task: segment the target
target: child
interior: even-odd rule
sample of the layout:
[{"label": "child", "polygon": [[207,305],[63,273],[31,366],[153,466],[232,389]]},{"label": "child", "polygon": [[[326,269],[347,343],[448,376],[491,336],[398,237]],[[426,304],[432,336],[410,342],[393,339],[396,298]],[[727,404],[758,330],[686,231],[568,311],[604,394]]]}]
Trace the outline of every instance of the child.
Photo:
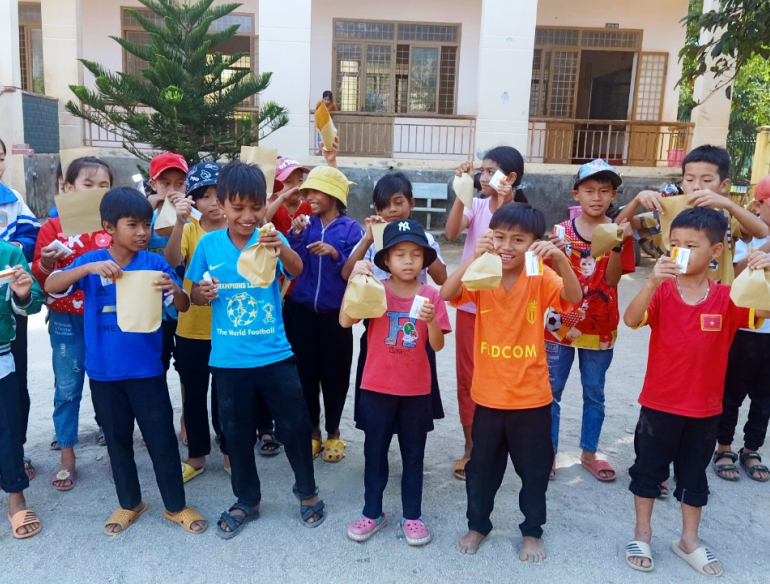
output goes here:
[{"label": "child", "polygon": [[[757,451],[764,443],[770,417],[770,340],[770,319],[757,329],[742,329],[737,332],[729,353],[723,401],[723,411],[719,419],[717,434],[717,450],[714,456],[714,467],[718,477],[728,480],[738,480],[739,476],[735,463],[739,461],[749,478],[761,482],[770,481],[770,472]],[[750,244],[738,239],[733,259],[736,276],[746,269],[751,248],[767,253],[770,252],[770,237],[753,239]],[[761,220],[770,227],[770,175],[757,183],[754,195],[756,209]],[[747,396],[751,399],[748,420],[744,427],[744,445],[737,454],[732,451],[732,444],[740,407]]]},{"label": "child", "polygon": [[[490,150],[483,159],[480,180],[482,192],[487,198],[474,198],[471,209],[465,208],[462,202],[456,197],[447,219],[445,233],[448,240],[456,240],[464,229],[468,229],[462,256],[463,262],[474,254],[476,241],[487,231],[491,217],[496,210],[511,201],[526,203],[527,199],[522,189],[516,187],[520,186],[524,175],[524,160],[520,153],[514,148],[502,146]],[[471,385],[473,374],[473,348],[475,313],[476,308],[471,302],[458,307],[456,321],[456,359],[457,393],[460,420],[463,430],[465,442],[463,457],[455,461],[454,476],[460,480],[465,480],[465,466],[469,459],[472,446],[471,428],[475,406],[470,396]],[[490,180],[498,170],[505,174],[505,180],[496,189],[490,185]],[[473,173],[473,164],[467,161],[456,170],[457,177],[464,173]]]},{"label": "child", "polygon": [[[0,184],[0,239],[20,248],[27,262],[32,261],[40,224],[19,193],[12,189]],[[13,313],[16,321],[15,338],[11,340],[11,351],[14,361],[20,406],[21,418],[22,444],[26,443],[30,406],[30,400],[27,381],[27,317],[21,314]],[[2,180],[5,170],[5,161],[7,154],[5,143],[0,139],[0,180]],[[35,477],[35,470],[30,458],[24,457],[25,470],[30,480]]]},{"label": "child", "polygon": [[26,539],[41,532],[40,520],[33,510],[28,509],[23,492],[29,485],[29,478],[25,472],[23,457],[22,422],[13,356],[10,352],[10,344],[15,334],[14,314],[30,315],[40,311],[44,297],[41,289],[29,273],[27,264],[21,249],[3,241],[0,245],[0,266],[14,266],[14,272],[10,282],[0,287],[0,298],[4,299],[0,306],[0,488],[8,494],[8,517],[12,527],[13,536],[17,539]]},{"label": "child", "polygon": [[[411,183],[406,175],[400,171],[384,175],[375,185],[373,193],[373,206],[376,214],[365,220],[366,228],[364,236],[351,253],[342,271],[342,277],[348,280],[356,263],[363,259],[373,263],[376,252],[372,230],[372,225],[376,223],[390,223],[409,219],[415,202],[413,196]],[[417,281],[422,284],[426,284],[429,273],[435,284],[442,285],[447,277],[446,266],[441,255],[440,247],[431,234],[424,232],[429,244],[436,253],[437,261],[432,262],[429,267],[423,268],[417,276]],[[435,351],[428,344],[426,348],[431,369],[431,397],[432,419],[442,419],[444,414],[437,374]],[[359,403],[361,384],[367,353],[367,334],[363,334],[360,339],[360,348],[356,375],[354,420],[359,421]],[[390,273],[373,264],[371,268],[375,277],[382,281],[390,278]],[[368,328],[369,321],[365,320],[364,325]]]},{"label": "child", "polygon": [[[191,306],[189,310],[179,314],[175,343],[177,350],[176,356],[181,381],[185,389],[183,404],[183,414],[188,442],[188,459],[182,464],[184,483],[204,473],[206,457],[211,451],[207,402],[210,372],[208,363],[211,350],[211,308],[207,306]],[[227,223],[216,193],[216,184],[221,168],[216,162],[201,162],[191,168],[185,182],[186,197],[176,197],[177,220],[166,246],[165,257],[171,266],[176,268],[184,264],[189,265],[200,240],[206,233],[226,228]],[[212,383],[212,420],[216,433],[221,436],[216,395],[216,384]],[[224,469],[229,472],[230,467],[226,444],[222,439],[220,448],[224,456]],[[199,221],[188,221],[193,205],[202,214]],[[189,294],[193,283],[189,278],[184,278],[184,288]]]},{"label": "child", "polygon": [[[52,479],[52,486],[55,490],[68,491],[74,488],[76,477],[76,460],[74,448],[78,441],[79,412],[85,378],[85,345],[83,315],[84,294],[81,289],[67,295],[47,295],[46,304],[48,311],[48,326],[52,350],[52,362],[55,379],[54,410],[53,417],[55,432],[54,447],[61,449],[60,464]],[[31,269],[38,282],[43,287],[52,272],[70,265],[79,257],[90,251],[110,248],[111,236],[103,231],[68,237],[63,234],[60,217],[52,211],[52,216],[41,228]],[[108,165],[95,157],[84,157],[71,161],[64,182],[64,193],[94,189],[108,189],[112,186],[113,175]],[[63,244],[69,252],[53,245],[54,240]]]},{"label": "child", "polygon": [[[542,212],[525,204],[512,203],[501,206],[493,215],[489,225],[494,234],[481,236],[476,242],[476,250],[442,286],[441,297],[458,306],[472,301],[476,307],[475,337],[473,347],[474,368],[471,395],[476,405],[472,429],[473,447],[467,469],[467,513],[469,532],[458,541],[457,548],[463,553],[474,554],[492,527],[490,518],[496,494],[502,482],[509,454],[522,483],[519,497],[520,507],[525,519],[520,525],[524,543],[519,556],[522,561],[538,562],[546,557],[540,540],[546,518],[546,491],[554,454],[550,433],[552,396],[548,380],[544,333],[544,313],[549,306],[565,313],[582,298],[580,285],[567,257],[549,241],[539,241],[545,230],[545,219]],[[469,291],[460,280],[472,262],[485,251],[501,256],[503,274],[501,284],[495,290]],[[541,259],[551,259],[559,275],[547,266],[539,276],[527,276],[524,271],[525,254],[528,250]]]},{"label": "child", "polygon": [[[418,281],[419,275],[437,259],[437,254],[430,244],[420,224],[410,218],[391,223],[385,228],[383,248],[376,253],[374,264],[364,261],[357,263],[350,277],[358,273],[371,275],[374,265],[390,275],[383,282],[386,291],[388,310],[382,317],[370,320],[367,333],[372,350],[367,352],[359,404],[359,424],[365,432],[365,503],[361,517],[348,527],[348,537],[354,541],[364,542],[386,525],[386,517],[382,510],[383,493],[388,481],[388,452],[394,432],[398,434],[403,465],[402,480],[402,497],[403,511],[401,526],[408,544],[414,547],[430,543],[431,536],[421,517],[423,463],[427,432],[433,429],[431,399],[431,374],[427,348],[431,347],[434,353],[444,347],[444,334],[451,331],[445,305],[436,289]],[[410,318],[410,311],[416,294],[428,299],[422,307],[417,318]],[[350,328],[356,323],[341,310],[339,319],[343,327]],[[403,372],[408,372],[410,383],[404,383]]]},{"label": "child", "polygon": [[[732,258],[736,241],[746,236],[762,238],[768,236],[768,228],[761,220],[748,210],[732,202],[729,196],[731,182],[729,177],[730,156],[725,149],[709,145],[705,145],[694,149],[684,158],[682,167],[683,179],[680,187],[683,193],[691,195],[690,204],[694,207],[706,207],[719,210],[729,216],[728,227],[721,257],[715,259],[710,268],[709,277],[722,284],[731,284],[734,278],[734,272]],[[663,211],[658,200],[667,194],[647,190],[639,193],[630,203],[626,205],[616,219],[619,225],[625,219],[630,219],[633,228],[641,235],[654,235],[660,232],[659,214]],[[634,216],[639,204],[653,211]]]},{"label": "child", "polygon": [[[191,294],[194,305],[212,305],[212,348],[209,361],[216,382],[221,426],[232,465],[232,489],[238,501],[222,514],[218,522],[217,535],[225,539],[235,537],[248,522],[258,518],[261,492],[254,455],[257,427],[257,396],[261,397],[275,417],[278,437],[283,443],[295,476],[294,494],[300,501],[300,515],[304,526],[317,527],[325,520],[324,502],[319,499],[314,474],[310,443],[311,425],[292,351],[284,333],[280,307],[279,272],[290,278],[302,272],[302,261],[276,229],[260,237],[257,230],[264,222],[267,201],[264,174],[256,167],[232,161],[222,169],[217,184],[217,195],[228,222],[228,228],[208,233],[201,238],[188,268],[187,277],[194,282]],[[267,288],[256,287],[237,272],[237,265],[241,250],[258,243],[279,253],[275,281]]]},{"label": "child", "polygon": [[300,198],[300,190],[305,174],[310,171],[295,160],[283,157],[278,159],[276,166],[276,175],[275,180],[282,185],[282,189],[270,204],[265,218],[266,222],[272,222],[277,230],[286,237],[291,227],[292,221],[300,215],[312,215],[312,210],[308,202]]},{"label": "child", "polygon": [[207,522],[197,511],[186,506],[180,459],[173,424],[173,413],[162,362],[162,332],[140,333],[123,332],[117,323],[115,279],[120,278],[124,271],[156,270],[164,273],[156,283],[158,288],[171,295],[176,309],[184,312],[189,306],[189,296],[175,281],[174,271],[163,258],[146,250],[151,231],[152,209],[145,197],[132,188],[115,188],[106,193],[99,206],[103,228],[112,238],[112,247],[86,253],[78,258],[68,267],[49,276],[44,287],[49,294],[60,293],[72,287],[84,291],[84,323],[86,346],[85,368],[90,379],[97,416],[104,430],[120,507],[105,523],[104,534],[113,536],[123,533],[148,507],[142,500],[133,450],[134,421],[138,423],[152,460],[158,485],[165,507],[164,517],[179,524],[190,533],[199,534],[206,530]]},{"label": "child", "polygon": [[[552,436],[555,454],[558,450],[560,403],[577,349],[580,362],[581,380],[583,388],[583,412],[580,445],[582,450],[581,465],[600,481],[613,481],[616,477],[615,472],[607,461],[596,458],[604,416],[605,400],[604,388],[606,372],[611,364],[619,319],[617,286],[622,274],[633,272],[635,261],[631,226],[627,220],[621,226],[624,232],[624,242],[616,248],[596,258],[591,255],[591,242],[593,230],[599,225],[613,222],[605,213],[617,195],[622,179],[615,169],[603,160],[598,159],[581,166],[574,180],[572,196],[581,206],[582,212],[577,218],[560,223],[565,233],[563,238],[552,233],[550,240],[565,253],[581,284],[584,301],[572,311],[564,314],[550,310],[546,317],[546,347],[553,398],[552,409]],[[550,478],[555,478],[555,461]]]},{"label": "child", "polygon": [[[338,462],[345,457],[345,444],[340,438],[339,426],[348,389],[353,352],[352,330],[341,327],[338,316],[346,284],[340,274],[349,255],[362,236],[362,230],[354,220],[345,215],[349,186],[349,182],[338,169],[330,167],[315,167],[299,190],[306,199],[314,213],[306,224],[302,217],[295,218],[288,238],[291,245],[301,258],[304,268],[285,304],[285,309],[290,317],[292,347],[298,359],[298,369],[314,429],[312,439],[313,458],[317,457],[323,447],[323,461]],[[323,394],[327,440],[321,444],[319,385]]]},{"label": "child", "polygon": [[[699,544],[698,529],[702,508],[707,502],[709,492],[706,471],[712,456],[721,411],[729,347],[738,328],[755,327],[754,310],[736,307],[730,299],[730,288],[711,281],[708,276],[710,263],[723,254],[723,243],[728,223],[722,212],[700,207],[685,210],[673,220],[670,232],[671,246],[690,249],[689,263],[684,274],[674,260],[665,255],[658,261],[647,283],[628,306],[624,316],[624,323],[632,328],[650,324],[651,332],[647,372],[639,401],[642,407],[634,438],[636,459],[629,471],[631,478],[629,489],[635,496],[636,523],[633,539],[626,548],[626,562],[635,570],[652,571],[653,563],[650,547],[652,511],[655,499],[660,495],[660,483],[667,479],[672,461],[677,482],[674,495],[681,503],[683,527],[681,539],[672,543],[673,552],[700,573],[711,576],[721,576],[722,568],[714,554]],[[749,256],[748,265],[754,269],[767,269],[770,265],[770,257],[761,251]],[[763,318],[770,315],[756,310],[756,316]]]}]

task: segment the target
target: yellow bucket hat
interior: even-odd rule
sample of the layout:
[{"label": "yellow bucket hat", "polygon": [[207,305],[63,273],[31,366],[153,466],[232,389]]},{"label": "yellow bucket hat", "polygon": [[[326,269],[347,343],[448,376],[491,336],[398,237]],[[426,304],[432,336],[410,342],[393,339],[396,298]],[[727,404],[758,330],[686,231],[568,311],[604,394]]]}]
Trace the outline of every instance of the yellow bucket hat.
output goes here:
[{"label": "yellow bucket hat", "polygon": [[327,166],[317,166],[311,170],[306,179],[300,188],[300,191],[310,189],[317,190],[335,198],[341,201],[347,207],[347,199],[350,185],[355,183],[348,180],[342,172],[335,168]]}]

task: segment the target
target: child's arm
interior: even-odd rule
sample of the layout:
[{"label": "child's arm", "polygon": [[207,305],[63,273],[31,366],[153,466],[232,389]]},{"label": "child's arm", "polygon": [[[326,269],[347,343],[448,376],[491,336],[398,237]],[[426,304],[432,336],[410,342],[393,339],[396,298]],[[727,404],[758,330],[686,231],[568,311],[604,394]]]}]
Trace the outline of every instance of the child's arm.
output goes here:
[{"label": "child's arm", "polygon": [[178,312],[186,312],[190,306],[190,299],[186,291],[183,290],[171,277],[168,273],[163,272],[159,280],[155,282],[156,286],[162,291],[165,291],[172,295],[174,299],[173,304]]},{"label": "child's arm", "polygon": [[462,278],[470,265],[473,261],[486,252],[494,253],[494,247],[492,241],[492,235],[488,232],[477,240],[474,254],[465,261],[461,265],[456,271],[449,275],[440,290],[441,298],[447,301],[452,300],[462,294]]},{"label": "child's arm", "polygon": [[444,334],[438,321],[435,317],[435,306],[430,303],[424,303],[419,313],[418,318],[425,321],[428,326],[428,331],[429,335],[428,340],[432,349],[436,352],[440,351],[444,347],[445,341]]},{"label": "child's arm", "polygon": [[[748,265],[749,254],[746,254],[744,258],[738,262],[734,263],[734,273],[736,277],[745,270]],[[770,241],[767,242],[754,251],[762,251],[760,252],[770,253]],[[744,243],[739,241],[737,245],[743,245],[749,247]]]},{"label": "child's arm", "polygon": [[342,278],[342,271],[349,255],[362,238],[362,231],[359,224],[355,222],[351,222],[347,236],[344,241],[345,245],[338,248],[329,243],[318,241],[313,242],[307,246],[308,251],[317,256],[329,256],[331,261],[329,266],[332,273],[336,271]]},{"label": "child's arm", "polygon": [[[365,260],[357,261],[352,269],[348,279],[349,279],[356,275],[361,274],[373,276],[372,269],[374,265],[370,262]],[[344,312],[345,299],[343,298],[342,304],[340,309],[339,322],[343,328],[350,328],[355,324],[359,323],[361,319],[353,319]]]},{"label": "child's arm", "polygon": [[287,235],[288,240],[292,249],[298,254],[303,264],[308,260],[310,253],[309,249],[305,244],[305,233],[309,225],[309,223],[304,222],[303,216],[297,216],[292,221],[292,225]]},{"label": "child's arm", "polygon": [[303,262],[299,255],[285,242],[277,230],[272,230],[266,234],[259,236],[258,242],[266,248],[278,250],[278,258],[282,263],[286,273],[293,277],[298,275],[302,272],[303,266]]},{"label": "child's arm", "polygon": [[182,241],[184,229],[192,210],[193,204],[191,197],[177,197],[175,204],[177,218],[164,252],[164,259],[174,268],[180,266],[183,260],[182,247]]},{"label": "child's arm", "polygon": [[80,280],[85,277],[92,274],[102,276],[109,279],[114,280],[122,276],[122,269],[117,263],[111,260],[106,260],[79,265],[52,273],[48,278],[45,284],[45,291],[51,294],[55,294],[63,292]]},{"label": "child's arm", "polygon": [[701,190],[693,193],[689,203],[694,207],[707,207],[715,209],[722,209],[726,210],[737,220],[748,235],[759,238],[763,238],[768,236],[768,227],[759,217],[731,200],[729,196],[722,195],[709,190]]},{"label": "child's arm", "polygon": [[615,218],[616,223],[619,224],[624,220],[628,220],[635,231],[642,227],[640,219],[635,213],[640,205],[652,211],[660,213],[663,211],[659,201],[662,197],[661,193],[650,190],[645,190],[639,192],[621,211]]},{"label": "child's arm", "polygon": [[378,215],[373,215],[365,219],[365,230],[364,235],[355,248],[351,252],[342,269],[341,273],[342,279],[349,280],[357,263],[365,258],[367,252],[374,242],[372,227],[372,223],[385,223],[384,219]]},{"label": "child's arm", "polygon": [[209,304],[218,297],[218,286],[219,282],[218,278],[213,278],[210,280],[203,279],[198,283],[193,283],[191,288],[190,299],[192,304],[198,306],[204,306]]},{"label": "child's arm", "polygon": [[321,150],[322,154],[326,161],[328,166],[335,168],[337,168],[337,158],[339,147],[339,136],[336,136],[334,140],[332,150],[328,152],[322,145]]},{"label": "child's arm", "polygon": [[[606,284],[611,287],[618,286],[622,275],[622,251],[617,252],[611,251],[604,277]],[[625,219],[617,224],[623,230],[622,241],[625,242],[633,235],[633,230],[629,221]]]},{"label": "child's arm", "polygon": [[11,301],[12,311],[22,316],[28,316],[36,313],[41,310],[44,299],[44,295],[39,285],[32,276],[21,252],[19,252],[19,257],[11,260],[17,259],[20,263],[13,265],[14,272],[13,280],[8,284],[12,292]]},{"label": "child's arm", "polygon": [[[750,254],[747,260],[747,267],[753,270],[770,270],[770,256],[767,252],[758,250]],[[755,317],[765,319],[770,318],[770,311],[766,310],[755,310]]]},{"label": "child's arm", "polygon": [[638,326],[643,320],[651,300],[658,287],[666,280],[674,277],[680,273],[681,269],[674,260],[667,256],[662,256],[656,264],[650,277],[643,287],[629,305],[624,314],[624,323],[628,326],[633,328]]},{"label": "child's arm", "polygon": [[[17,194],[15,230],[9,241],[11,243],[22,249],[24,256],[27,261],[32,261],[34,257],[35,247],[36,242],[41,226],[34,214],[23,200]],[[8,228],[14,227],[12,223]]]},{"label": "child's arm", "polygon": [[[449,241],[457,239],[464,229],[468,227],[470,221],[464,214],[465,207],[459,197],[455,197],[455,199],[446,221],[445,228],[445,236]],[[469,161],[464,163],[455,170],[455,176],[461,176],[464,172],[473,176],[473,163]]]},{"label": "child's arm", "polygon": [[447,279],[447,268],[445,264],[441,260],[437,258],[428,268],[428,273],[434,282],[438,285],[442,285]]},{"label": "child's arm", "polygon": [[297,186],[293,188],[282,192],[275,196],[274,200],[270,203],[266,212],[265,218],[265,222],[271,222],[273,218],[279,209],[283,204],[287,196],[298,190]]},{"label": "child's arm", "polygon": [[553,268],[562,279],[563,287],[561,294],[561,298],[571,304],[577,304],[582,300],[583,296],[582,290],[578,279],[566,255],[551,242],[545,240],[541,240],[533,243],[529,250],[537,255],[539,258],[551,260]]}]

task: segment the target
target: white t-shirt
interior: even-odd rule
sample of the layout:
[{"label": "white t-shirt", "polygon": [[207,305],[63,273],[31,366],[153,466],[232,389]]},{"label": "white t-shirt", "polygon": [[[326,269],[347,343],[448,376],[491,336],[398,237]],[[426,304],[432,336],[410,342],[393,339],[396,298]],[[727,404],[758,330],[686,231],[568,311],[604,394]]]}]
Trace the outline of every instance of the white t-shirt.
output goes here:
[{"label": "white t-shirt", "polygon": [[[429,244],[437,253],[437,261],[440,261],[444,265],[445,263],[442,257],[440,247],[433,236],[429,233],[425,232]],[[390,273],[386,272],[375,265],[372,270],[374,276],[381,281],[390,278]],[[376,252],[374,244],[371,244],[365,254],[363,259],[374,263],[374,259]],[[428,272],[427,268],[423,268],[417,278],[417,281],[422,284],[427,284],[428,276]],[[356,250],[363,240],[361,240],[356,245],[353,251]]]},{"label": "white t-shirt", "polygon": [[[751,242],[747,243],[742,240],[737,240],[733,257],[733,263],[736,264],[747,258],[749,249],[750,247],[756,250],[769,241],[770,241],[770,237],[764,238],[753,238]],[[743,330],[759,333],[770,334],[770,319],[765,319],[762,326],[757,329],[740,329]]]}]

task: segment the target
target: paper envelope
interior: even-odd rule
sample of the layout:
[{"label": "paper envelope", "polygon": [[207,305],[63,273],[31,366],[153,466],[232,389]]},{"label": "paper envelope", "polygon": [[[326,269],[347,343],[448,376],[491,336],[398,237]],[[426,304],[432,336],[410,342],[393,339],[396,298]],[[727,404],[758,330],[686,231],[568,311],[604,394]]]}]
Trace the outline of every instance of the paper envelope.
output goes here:
[{"label": "paper envelope", "polygon": [[375,251],[380,251],[383,247],[383,239],[385,227],[389,224],[384,222],[382,223],[373,223],[371,226],[372,233],[374,239]]},{"label": "paper envelope", "polygon": [[163,272],[151,270],[138,270],[134,271],[124,271],[121,277],[116,280],[116,298],[117,320],[119,328],[124,332],[147,333],[154,332],[160,328],[162,319],[162,308],[163,304],[162,291],[156,287],[155,282],[161,278]]},{"label": "paper envelope", "polygon": [[257,166],[263,173],[265,177],[267,193],[268,198],[273,194],[273,190],[276,172],[276,163],[278,156],[278,149],[248,146],[241,146],[240,157],[241,162],[251,165]]},{"label": "paper envelope", "polygon": [[[237,269],[238,273],[256,287],[266,288],[274,282],[277,264],[277,250],[265,247],[258,243],[252,245],[242,250],[237,263]],[[259,229],[259,234],[263,235],[275,229],[272,223],[268,223]]]},{"label": "paper envelope", "polygon": [[164,200],[159,210],[153,226],[156,233],[162,237],[169,236],[173,230],[177,218],[175,205],[168,200]]},{"label": "paper envelope", "polygon": [[60,162],[62,170],[62,176],[66,178],[67,169],[74,160],[84,157],[99,157],[99,148],[93,147],[84,147],[80,148],[60,149]]},{"label": "paper envelope", "polygon": [[614,248],[618,246],[622,243],[622,230],[616,223],[605,223],[597,226],[592,233],[591,254],[595,259],[609,252]]},{"label": "paper envelope", "polygon": [[659,216],[661,232],[661,244],[664,250],[668,251],[670,248],[670,232],[671,224],[676,217],[683,211],[691,206],[689,203],[690,195],[684,195],[665,197],[658,199],[663,211]]},{"label": "paper envelope", "polygon": [[321,136],[324,150],[329,151],[333,150],[334,141],[337,135],[337,130],[332,121],[328,110],[324,103],[320,103],[315,112],[315,119],[316,127]]},{"label": "paper envelope", "polygon": [[473,195],[473,186],[474,180],[472,176],[467,173],[464,173],[460,176],[455,176],[453,183],[453,189],[458,198],[459,198],[465,207],[470,209],[472,207]]},{"label": "paper envelope", "polygon": [[730,293],[730,297],[736,306],[747,308],[753,308],[761,310],[770,310],[770,273],[764,270],[754,270],[747,268],[732,282]]},{"label": "paper envelope", "polygon": [[502,261],[500,256],[487,252],[474,261],[467,269],[461,280],[465,285],[468,290],[475,291],[496,289],[500,284],[502,277]]},{"label": "paper envelope", "polygon": [[364,274],[358,274],[350,279],[345,292],[343,310],[351,319],[379,318],[387,311],[386,291],[382,283],[375,277]]},{"label": "paper envelope", "polygon": [[94,189],[92,190],[82,191],[63,194],[56,197],[56,203],[64,235],[73,236],[102,230],[102,223],[99,208],[102,199],[107,189]]}]

